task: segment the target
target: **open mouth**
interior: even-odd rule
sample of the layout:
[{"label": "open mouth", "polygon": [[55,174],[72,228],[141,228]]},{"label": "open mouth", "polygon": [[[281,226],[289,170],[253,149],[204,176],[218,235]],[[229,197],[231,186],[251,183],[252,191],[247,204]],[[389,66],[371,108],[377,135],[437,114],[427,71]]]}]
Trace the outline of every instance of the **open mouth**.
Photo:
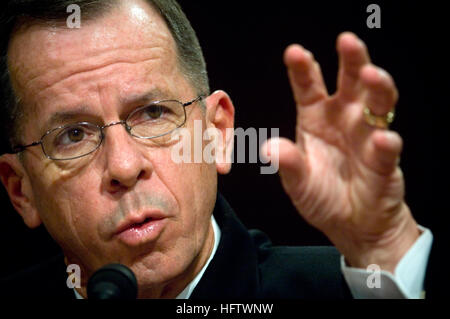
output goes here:
[{"label": "open mouth", "polygon": [[142,228],[146,224],[152,221],[153,220],[155,219],[152,218],[146,218],[143,222],[139,223],[132,224],[129,228]]},{"label": "open mouth", "polygon": [[117,236],[119,240],[129,246],[135,246],[143,244],[154,241],[157,239],[162,231],[167,220],[166,218],[157,218],[147,217],[141,222],[131,224],[125,227],[117,232]]}]

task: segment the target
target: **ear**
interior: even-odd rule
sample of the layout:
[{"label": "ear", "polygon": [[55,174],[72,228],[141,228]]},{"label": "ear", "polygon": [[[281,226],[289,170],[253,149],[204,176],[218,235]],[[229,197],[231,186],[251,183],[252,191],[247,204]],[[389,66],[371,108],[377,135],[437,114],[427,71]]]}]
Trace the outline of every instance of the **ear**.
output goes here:
[{"label": "ear", "polygon": [[230,98],[226,92],[220,90],[216,91],[206,98],[206,116],[208,129],[210,126],[218,129],[221,140],[216,147],[215,157],[216,169],[219,174],[227,174],[231,169],[231,156],[234,140],[234,114],[235,112],[233,104]]},{"label": "ear", "polygon": [[3,154],[0,158],[0,179],[6,190],[13,206],[23,219],[26,225],[31,228],[36,228],[41,224],[41,220],[34,203],[31,185],[28,175],[23,166],[23,165],[15,154]]}]

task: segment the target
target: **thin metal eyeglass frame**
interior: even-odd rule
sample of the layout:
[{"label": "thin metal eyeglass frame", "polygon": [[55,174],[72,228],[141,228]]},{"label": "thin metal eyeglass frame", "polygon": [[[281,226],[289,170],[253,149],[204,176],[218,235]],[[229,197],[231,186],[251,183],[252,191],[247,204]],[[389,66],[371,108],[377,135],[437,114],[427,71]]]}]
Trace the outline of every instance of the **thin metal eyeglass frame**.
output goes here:
[{"label": "thin metal eyeglass frame", "polygon": [[[13,154],[16,154],[25,151],[29,147],[40,145],[43,152],[45,156],[49,159],[58,161],[63,160],[70,160],[80,158],[88,155],[96,151],[100,147],[103,142],[105,136],[104,129],[112,126],[120,124],[124,126],[127,132],[132,136],[136,138],[143,139],[152,139],[164,136],[171,133],[177,129],[185,124],[187,119],[186,111],[186,107],[203,99],[206,95],[199,95],[198,97],[188,102],[183,103],[177,100],[161,100],[152,102],[149,104],[138,108],[134,110],[129,114],[125,120],[114,122],[101,126],[92,123],[86,122],[82,122],[65,125],[54,128],[47,131],[42,136],[39,141],[34,142],[24,146],[20,145],[14,147]],[[43,143],[43,139],[48,135],[56,130],[65,128],[71,126],[78,124],[88,124],[96,127],[100,130],[101,136],[100,142],[98,144],[93,150],[85,154],[79,156],[68,158],[63,159],[53,158],[46,153],[44,147]],[[159,135],[148,137],[143,137],[131,134],[132,127],[127,124],[128,119],[137,112],[154,104],[164,103],[162,102],[176,102],[180,104],[183,108],[184,114],[184,121],[179,125],[173,129],[165,133]]]}]

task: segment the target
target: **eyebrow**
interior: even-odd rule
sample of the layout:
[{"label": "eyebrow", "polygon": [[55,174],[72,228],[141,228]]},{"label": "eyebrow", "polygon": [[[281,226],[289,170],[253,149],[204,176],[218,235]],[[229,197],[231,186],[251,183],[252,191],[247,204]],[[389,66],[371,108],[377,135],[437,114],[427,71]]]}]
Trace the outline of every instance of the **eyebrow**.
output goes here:
[{"label": "eyebrow", "polygon": [[119,100],[122,105],[126,105],[135,104],[141,102],[147,102],[165,99],[169,98],[169,94],[168,94],[164,91],[158,88],[156,88],[149,91],[148,92],[141,94],[132,94],[125,97],[120,97]]},{"label": "eyebrow", "polygon": [[[77,118],[88,117],[95,118],[99,117],[91,112],[90,113],[90,108],[86,105],[82,105],[72,109],[64,111],[58,111],[52,114],[48,120],[46,121],[45,128],[46,131],[55,127],[61,126],[68,122],[72,121]],[[167,99],[170,96],[165,92],[157,88],[142,94],[132,94],[125,97],[120,97],[119,101],[121,105],[131,105],[139,103],[148,103],[152,101]]]},{"label": "eyebrow", "polygon": [[62,125],[67,122],[76,118],[86,116],[97,117],[91,113],[89,113],[89,108],[85,104],[74,109],[69,110],[65,111],[60,111],[53,113],[47,121],[46,120],[45,129],[48,130],[54,128],[55,126],[59,126]]}]

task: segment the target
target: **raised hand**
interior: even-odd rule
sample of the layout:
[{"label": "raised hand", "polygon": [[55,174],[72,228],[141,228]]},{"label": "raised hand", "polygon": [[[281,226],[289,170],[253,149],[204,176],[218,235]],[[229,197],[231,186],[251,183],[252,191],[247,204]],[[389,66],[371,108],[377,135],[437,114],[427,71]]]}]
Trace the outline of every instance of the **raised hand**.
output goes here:
[{"label": "raised hand", "polygon": [[419,230],[404,200],[404,180],[398,163],[403,141],[398,134],[387,129],[388,115],[394,109],[398,96],[394,82],[389,74],[371,63],[365,44],[352,33],[347,32],[338,36],[337,47],[340,61],[337,92],[330,96],[325,86],[319,66],[312,54],[299,45],[292,45],[286,49],[284,58],[297,107],[296,143],[283,138],[269,141],[263,151],[270,157],[271,143],[279,143],[279,165],[282,184],[293,203],[305,220],[323,232],[343,254],[350,265],[363,268],[374,263],[386,270],[393,272],[397,263],[418,237]]}]

